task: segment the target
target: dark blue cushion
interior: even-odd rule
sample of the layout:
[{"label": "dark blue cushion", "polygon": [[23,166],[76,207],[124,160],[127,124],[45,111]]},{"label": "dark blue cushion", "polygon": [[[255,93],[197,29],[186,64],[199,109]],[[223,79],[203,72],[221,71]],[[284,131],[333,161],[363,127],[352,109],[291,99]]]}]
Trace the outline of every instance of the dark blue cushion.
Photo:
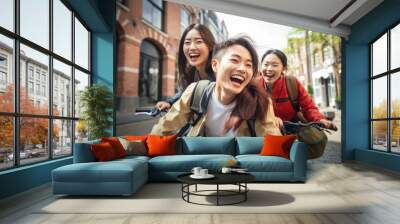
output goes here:
[{"label": "dark blue cushion", "polygon": [[206,154],[216,154],[235,155],[235,139],[231,137],[185,137],[179,139],[177,149],[177,154],[193,155]]},{"label": "dark blue cushion", "polygon": [[236,155],[253,154],[258,154],[260,153],[263,146],[264,141],[264,137],[238,137],[236,138],[237,142]]}]

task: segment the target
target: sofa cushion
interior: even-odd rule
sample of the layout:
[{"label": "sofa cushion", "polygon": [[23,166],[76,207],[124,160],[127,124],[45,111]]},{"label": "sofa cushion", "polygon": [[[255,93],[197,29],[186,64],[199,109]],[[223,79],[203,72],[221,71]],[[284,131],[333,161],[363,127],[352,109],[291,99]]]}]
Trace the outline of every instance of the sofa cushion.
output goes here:
[{"label": "sofa cushion", "polygon": [[75,143],[75,145],[73,155],[73,162],[75,163],[94,162],[96,161],[96,157],[95,159],[93,152],[91,150],[91,145],[94,144],[98,144],[101,142],[98,138],[98,140],[88,141],[89,142]]},{"label": "sofa cushion", "polygon": [[217,154],[234,155],[235,151],[235,139],[230,137],[184,137],[180,138],[178,143],[177,148],[178,149],[177,154],[193,155],[206,154]]},{"label": "sofa cushion", "polygon": [[249,155],[239,155],[235,157],[238,161],[241,168],[247,168],[249,172],[292,172],[293,170],[293,163],[289,160],[282,157],[272,156]]},{"label": "sofa cushion", "polygon": [[100,162],[113,160],[118,158],[115,151],[112,146],[109,142],[104,142],[97,144],[93,144],[91,145],[91,149],[96,159],[96,161],[100,161]]},{"label": "sofa cushion", "polygon": [[236,140],[237,142],[236,155],[253,154],[258,154],[260,153],[264,143],[264,138],[262,137],[237,137]]},{"label": "sofa cushion", "polygon": [[155,157],[149,160],[149,170],[153,172],[155,171],[172,172],[170,171],[177,172],[191,172],[192,167],[202,167],[208,169],[212,172],[218,171],[226,164],[229,159],[236,159],[230,155],[221,155],[209,154],[207,155],[183,155],[167,156],[163,156]]},{"label": "sofa cushion", "polygon": [[264,144],[262,149],[260,153],[261,156],[278,156],[283,157],[287,159],[289,159],[289,157],[290,149],[293,143],[296,139],[296,135],[289,135],[279,136],[269,135],[265,135],[264,140]]},{"label": "sofa cushion", "polygon": [[146,141],[148,149],[148,156],[155,157],[153,156],[171,155],[175,155],[176,153],[176,143],[177,135],[164,136],[150,135],[149,134]]},{"label": "sofa cushion", "polygon": [[117,137],[105,137],[101,138],[102,143],[105,142],[109,142],[112,147],[114,151],[117,158],[121,158],[125,156],[126,156],[126,152],[124,148]]},{"label": "sofa cushion", "polygon": [[123,138],[119,137],[118,138],[123,147],[126,152],[126,155],[139,155],[143,156],[147,155],[147,149],[144,142],[141,140],[127,140]]}]

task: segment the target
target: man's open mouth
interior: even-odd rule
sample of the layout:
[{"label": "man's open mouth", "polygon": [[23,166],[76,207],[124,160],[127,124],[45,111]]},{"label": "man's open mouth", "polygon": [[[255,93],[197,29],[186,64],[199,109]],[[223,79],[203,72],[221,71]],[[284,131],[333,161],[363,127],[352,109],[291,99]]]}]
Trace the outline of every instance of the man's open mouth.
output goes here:
[{"label": "man's open mouth", "polygon": [[240,85],[245,81],[245,77],[241,75],[235,74],[231,76],[230,79],[233,83],[236,83]]}]

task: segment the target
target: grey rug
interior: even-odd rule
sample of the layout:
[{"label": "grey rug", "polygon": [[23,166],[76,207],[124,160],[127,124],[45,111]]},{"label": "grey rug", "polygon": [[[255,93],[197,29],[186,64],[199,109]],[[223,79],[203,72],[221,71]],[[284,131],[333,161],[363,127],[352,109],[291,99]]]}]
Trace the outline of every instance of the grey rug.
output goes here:
[{"label": "grey rug", "polygon": [[[208,206],[191,204],[182,200],[181,195],[181,185],[177,183],[151,183],[145,185],[134,195],[130,197],[78,197],[66,196],[58,197],[53,201],[45,205],[34,213],[40,213],[71,214],[102,214],[106,213],[110,214],[141,213],[360,213],[359,205],[344,200],[322,187],[315,184],[274,184],[257,183],[248,185],[249,189],[247,201],[236,205],[218,206]],[[201,197],[195,196],[190,199],[199,203],[214,204],[216,201],[214,196]],[[214,185],[201,185],[198,190],[209,190],[216,189]],[[222,202],[228,203],[238,199],[234,197],[224,197]],[[235,186],[224,186],[227,191]]]}]

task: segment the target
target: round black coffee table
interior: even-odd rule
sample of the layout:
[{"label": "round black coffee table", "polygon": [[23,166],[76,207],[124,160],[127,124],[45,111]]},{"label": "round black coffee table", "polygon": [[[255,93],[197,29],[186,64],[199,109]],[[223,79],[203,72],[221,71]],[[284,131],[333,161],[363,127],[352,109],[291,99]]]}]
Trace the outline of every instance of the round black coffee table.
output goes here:
[{"label": "round black coffee table", "polygon": [[[190,203],[202,205],[217,205],[217,206],[238,204],[247,200],[247,193],[249,190],[246,184],[255,180],[255,178],[253,175],[246,173],[231,173],[225,174],[219,173],[213,174],[215,177],[211,179],[194,179],[190,177],[191,173],[187,174],[178,175],[177,180],[182,183],[182,199],[187,202]],[[206,204],[194,202],[190,200],[190,196],[216,197],[216,204]],[[229,203],[221,203],[221,197],[231,197],[234,196],[240,196],[239,200]],[[216,190],[198,190],[196,186],[199,185],[216,185]],[[237,190],[228,190],[220,189],[220,185],[234,185],[238,186]],[[195,191],[190,191],[190,186],[195,186]],[[215,192],[215,194],[205,194],[210,192]]]}]

